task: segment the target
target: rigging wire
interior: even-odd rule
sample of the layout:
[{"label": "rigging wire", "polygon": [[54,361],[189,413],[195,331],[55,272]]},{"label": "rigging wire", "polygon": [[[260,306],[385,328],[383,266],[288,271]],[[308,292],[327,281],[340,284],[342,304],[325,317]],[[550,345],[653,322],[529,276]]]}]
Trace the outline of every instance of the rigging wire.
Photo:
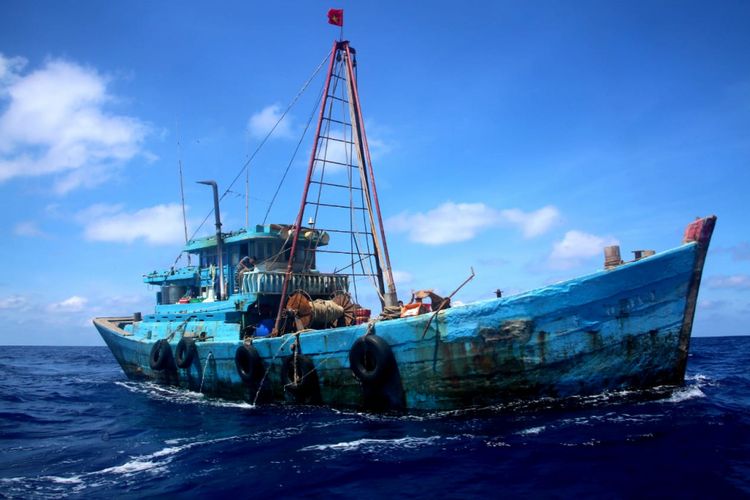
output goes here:
[{"label": "rigging wire", "polygon": [[279,183],[269,204],[263,219],[262,224],[265,224],[282,186],[289,172],[293,162],[302,144],[322,99],[326,88],[322,88],[320,95],[313,108],[300,139],[297,144],[290,160]]},{"label": "rigging wire", "polygon": [[[220,198],[220,201],[224,199],[236,182],[242,175],[276,129],[291,109],[296,103],[317,75],[320,70],[328,60],[331,54],[327,54],[298,92],[288,105],[280,117],[266,135],[248,159],[243,165],[239,171]],[[194,239],[200,230],[205,224],[214,212],[213,207],[205,217],[193,233],[190,240]],[[171,267],[173,269],[184,252],[184,250],[181,250]]]},{"label": "rigging wire", "polygon": [[[182,156],[182,150],[179,138],[177,142],[178,152],[179,180],[180,184],[181,208],[182,210],[183,224],[184,230],[185,244],[189,243],[188,242],[188,228],[187,223],[185,202],[184,189],[183,173]],[[190,254],[188,254],[187,259],[187,265],[190,266],[191,262]]]}]

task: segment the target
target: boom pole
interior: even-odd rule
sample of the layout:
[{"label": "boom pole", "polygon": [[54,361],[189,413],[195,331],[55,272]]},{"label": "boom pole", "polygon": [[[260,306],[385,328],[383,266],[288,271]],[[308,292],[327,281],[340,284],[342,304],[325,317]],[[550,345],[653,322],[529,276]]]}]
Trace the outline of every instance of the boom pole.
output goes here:
[{"label": "boom pole", "polygon": [[366,164],[362,162],[363,168],[369,171],[369,183],[371,189],[379,226],[382,245],[382,249],[378,248],[377,241],[377,236],[374,231],[372,236],[376,243],[375,245],[378,250],[378,258],[380,267],[385,271],[385,277],[387,285],[387,292],[384,297],[386,306],[396,306],[398,301],[390,260],[375,182],[364,122],[362,115],[355,73],[353,67],[350,47],[348,42],[344,42],[347,58],[347,71],[350,81],[352,96],[354,116],[352,118],[352,122],[357,124],[358,134],[362,137],[359,146],[365,152]]}]

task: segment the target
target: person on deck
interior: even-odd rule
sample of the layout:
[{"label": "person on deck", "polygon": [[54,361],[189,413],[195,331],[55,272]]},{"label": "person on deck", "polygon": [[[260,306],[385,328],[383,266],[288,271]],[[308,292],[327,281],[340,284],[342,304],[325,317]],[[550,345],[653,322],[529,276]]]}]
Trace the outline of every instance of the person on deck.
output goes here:
[{"label": "person on deck", "polygon": [[255,269],[256,259],[255,257],[251,257],[245,256],[240,261],[237,266],[235,274],[236,288],[238,292],[242,292],[242,284],[243,278],[245,273],[251,272]]}]

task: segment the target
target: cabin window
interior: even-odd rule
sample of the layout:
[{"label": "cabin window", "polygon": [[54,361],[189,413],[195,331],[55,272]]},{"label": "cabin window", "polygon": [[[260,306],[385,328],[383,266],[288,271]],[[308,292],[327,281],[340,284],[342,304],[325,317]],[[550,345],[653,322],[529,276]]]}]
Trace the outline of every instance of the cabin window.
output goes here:
[{"label": "cabin window", "polygon": [[277,259],[278,261],[278,253],[280,252],[281,248],[281,243],[279,242],[270,241],[269,243],[268,241],[268,254],[267,258],[272,259]]},{"label": "cabin window", "polygon": [[253,255],[259,260],[257,261],[262,261],[266,259],[266,242],[261,240],[254,242],[252,250],[254,253]]},{"label": "cabin window", "polygon": [[202,268],[206,268],[212,265],[216,265],[216,254],[215,250],[213,251],[208,251],[208,250],[201,253],[201,257],[200,260]]},{"label": "cabin window", "polygon": [[255,255],[259,261],[265,261],[263,260],[273,259],[276,255],[280,246],[278,242],[272,241],[256,241],[255,244]]},{"label": "cabin window", "polygon": [[[211,266],[211,265],[218,266],[216,248],[209,250],[207,250],[201,253],[200,264],[202,268],[207,268]],[[227,251],[223,251],[223,263],[226,267],[228,261],[229,255]]]}]

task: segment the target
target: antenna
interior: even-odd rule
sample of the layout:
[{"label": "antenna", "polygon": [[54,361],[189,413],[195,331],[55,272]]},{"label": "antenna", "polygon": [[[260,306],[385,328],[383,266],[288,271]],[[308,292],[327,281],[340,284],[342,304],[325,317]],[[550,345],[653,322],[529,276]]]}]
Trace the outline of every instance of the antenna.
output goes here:
[{"label": "antenna", "polygon": [[[178,137],[177,145],[178,149],[179,182],[180,186],[181,204],[183,220],[185,241],[186,245],[188,242],[188,232],[186,214],[184,191],[183,171],[182,162],[182,154],[181,143]],[[191,258],[190,253],[187,253],[187,262],[189,267],[191,264]]]},{"label": "antenna", "polygon": [[245,174],[246,174],[245,183],[245,228],[248,233],[249,231],[249,169],[246,169]]}]

